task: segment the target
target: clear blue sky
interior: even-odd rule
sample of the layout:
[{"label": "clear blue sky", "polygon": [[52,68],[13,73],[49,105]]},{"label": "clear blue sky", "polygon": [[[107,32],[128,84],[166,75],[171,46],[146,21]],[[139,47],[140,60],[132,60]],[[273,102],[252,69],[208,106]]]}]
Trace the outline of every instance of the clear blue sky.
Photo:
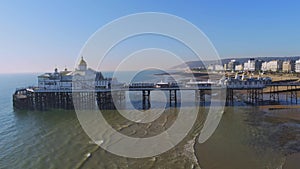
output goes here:
[{"label": "clear blue sky", "polygon": [[300,55],[300,15],[299,10],[300,6],[300,2],[294,1],[254,0],[248,1],[238,0],[234,1],[230,0],[224,0],[216,1],[212,0],[200,1],[137,1],[66,1],[37,1],[32,0],[26,1],[4,0],[0,2],[0,55],[2,59],[0,69],[0,73],[31,72],[40,72],[52,70],[54,66],[61,68],[67,67],[73,68],[78,55],[86,40],[98,29],[105,24],[122,16],[139,12],[161,12],[173,14],[188,20],[197,26],[207,35],[214,45],[222,58],[229,57],[262,56],[283,56]]}]

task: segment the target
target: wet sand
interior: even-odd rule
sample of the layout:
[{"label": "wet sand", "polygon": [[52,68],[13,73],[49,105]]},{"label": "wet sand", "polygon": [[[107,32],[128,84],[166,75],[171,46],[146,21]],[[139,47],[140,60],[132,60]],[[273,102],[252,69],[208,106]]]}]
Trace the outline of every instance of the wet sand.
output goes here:
[{"label": "wet sand", "polygon": [[[300,121],[300,105],[268,105],[264,106],[260,106],[259,108],[266,111],[271,112],[273,117],[275,117],[287,119]],[[272,110],[276,110],[277,111],[272,111]]]},{"label": "wet sand", "polygon": [[298,154],[294,154],[287,157],[286,160],[285,164],[283,165],[283,169],[297,169],[294,167],[299,166],[300,166],[300,153],[296,153]]},{"label": "wet sand", "polygon": [[[280,129],[281,132],[278,135],[277,139],[275,139],[281,146],[285,148],[286,159],[285,160],[282,168],[285,169],[296,169],[300,166],[299,139],[299,129],[296,127],[300,125],[300,105],[273,105],[269,106],[259,106],[261,107],[259,108],[268,113],[264,120],[272,123],[276,125],[276,127],[281,126]],[[275,127],[274,130],[276,129]]]}]

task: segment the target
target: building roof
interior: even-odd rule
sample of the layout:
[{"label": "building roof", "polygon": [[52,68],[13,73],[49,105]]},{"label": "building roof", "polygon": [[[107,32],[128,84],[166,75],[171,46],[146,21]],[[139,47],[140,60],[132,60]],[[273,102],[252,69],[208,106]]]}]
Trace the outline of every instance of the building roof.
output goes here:
[{"label": "building roof", "polygon": [[51,73],[44,73],[44,74],[37,76],[40,78],[49,78],[51,75]]},{"label": "building roof", "polygon": [[60,74],[66,76],[67,75],[71,75],[69,74],[73,71],[69,71],[63,70],[65,71],[61,71]]}]

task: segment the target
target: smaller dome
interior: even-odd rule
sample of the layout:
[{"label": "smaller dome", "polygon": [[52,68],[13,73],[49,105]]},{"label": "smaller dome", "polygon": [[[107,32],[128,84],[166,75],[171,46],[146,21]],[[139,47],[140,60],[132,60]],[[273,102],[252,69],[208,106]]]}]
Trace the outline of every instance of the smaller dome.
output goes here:
[{"label": "smaller dome", "polygon": [[84,61],[83,57],[81,57],[81,62],[80,60],[79,66],[87,66],[87,64],[85,60]]}]

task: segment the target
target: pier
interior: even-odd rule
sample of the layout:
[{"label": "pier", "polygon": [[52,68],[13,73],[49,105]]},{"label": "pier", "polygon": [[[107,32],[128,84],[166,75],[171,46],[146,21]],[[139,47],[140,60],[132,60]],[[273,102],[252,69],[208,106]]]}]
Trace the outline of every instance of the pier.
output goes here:
[{"label": "pier", "polygon": [[269,88],[270,100],[273,101],[279,101],[279,94],[285,94],[285,100],[286,102],[291,104],[295,103],[298,104],[298,91],[300,91],[300,83],[276,83],[269,86]]},{"label": "pier", "polygon": [[[151,108],[151,91],[164,91],[169,94],[168,99],[170,107],[176,107],[178,104],[178,92],[186,90],[190,91],[194,91],[195,97],[195,102],[198,102],[200,106],[205,106],[205,103],[208,101],[207,96],[211,90],[226,90],[226,105],[234,105],[235,99],[235,93],[241,91],[246,94],[244,102],[255,105],[261,105],[266,101],[279,102],[279,94],[285,94],[286,102],[293,104],[298,104],[298,96],[297,92],[300,91],[300,83],[276,83],[252,86],[254,85],[248,84],[236,85],[236,83],[232,83],[225,86],[216,86],[207,84],[203,84],[192,87],[166,87],[162,88],[152,87],[143,87],[139,86],[127,88],[111,89],[80,90],[59,90],[32,88],[17,89],[13,96],[14,107],[21,109],[43,110],[52,109],[74,109],[74,105],[84,107],[96,106],[94,104],[95,102],[100,109],[115,109],[115,102],[124,102],[126,93],[129,92],[141,92],[141,101],[143,109],[147,109]],[[266,99],[265,94],[269,95],[269,99]],[[75,99],[76,103],[73,102]],[[72,98],[76,97],[76,99]]]}]

